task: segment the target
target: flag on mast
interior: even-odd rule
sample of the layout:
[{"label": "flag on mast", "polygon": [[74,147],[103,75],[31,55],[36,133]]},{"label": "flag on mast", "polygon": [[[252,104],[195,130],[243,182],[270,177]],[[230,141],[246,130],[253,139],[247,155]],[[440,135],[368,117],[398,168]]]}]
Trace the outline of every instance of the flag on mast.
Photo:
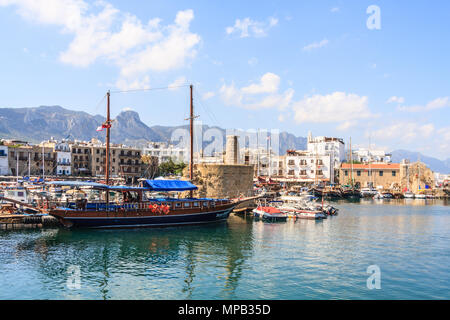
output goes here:
[{"label": "flag on mast", "polygon": [[104,128],[111,128],[111,124],[109,124],[103,123],[101,126],[97,127],[96,131],[103,131]]}]

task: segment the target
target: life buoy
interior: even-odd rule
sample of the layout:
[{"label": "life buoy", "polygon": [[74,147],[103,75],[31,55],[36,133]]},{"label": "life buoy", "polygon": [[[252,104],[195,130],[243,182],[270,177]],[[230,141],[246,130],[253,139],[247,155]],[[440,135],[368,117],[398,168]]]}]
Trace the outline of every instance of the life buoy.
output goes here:
[{"label": "life buoy", "polygon": [[170,209],[171,208],[167,205],[166,204],[163,208],[163,212],[167,215],[169,213]]}]

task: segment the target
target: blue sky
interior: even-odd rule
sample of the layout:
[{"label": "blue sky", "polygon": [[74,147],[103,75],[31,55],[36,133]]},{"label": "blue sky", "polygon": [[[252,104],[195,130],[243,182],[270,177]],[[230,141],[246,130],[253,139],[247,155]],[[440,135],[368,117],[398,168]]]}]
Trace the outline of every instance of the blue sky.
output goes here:
[{"label": "blue sky", "polygon": [[[450,158],[450,3],[446,1],[238,1],[217,2],[209,1],[160,1],[0,0],[0,36],[1,40],[0,107],[32,107],[42,105],[57,105],[94,114],[104,114],[104,103],[99,103],[107,90],[117,91],[131,89],[164,87],[176,84],[194,83],[196,112],[203,123],[228,128],[254,129],[260,128],[285,130],[305,137],[310,129],[314,135],[329,135],[349,139],[356,145],[377,147],[391,150],[400,148],[419,151],[442,159]],[[112,95],[112,116],[129,107],[138,112],[147,125],[178,125],[186,123],[189,98],[188,88]],[[374,12],[366,13],[371,4],[380,9],[380,29],[368,29],[367,22]]]}]

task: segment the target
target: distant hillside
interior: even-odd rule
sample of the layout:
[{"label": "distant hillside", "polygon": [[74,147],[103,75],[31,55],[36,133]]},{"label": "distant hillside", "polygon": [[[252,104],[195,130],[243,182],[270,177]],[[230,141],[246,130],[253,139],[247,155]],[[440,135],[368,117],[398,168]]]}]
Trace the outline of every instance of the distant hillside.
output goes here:
[{"label": "distant hillside", "polygon": [[[105,137],[104,132],[97,132],[96,129],[105,121],[105,117],[98,115],[91,115],[85,112],[68,110],[59,106],[41,106],[34,108],[0,108],[0,138],[18,139],[36,143],[53,137],[57,139],[70,138],[70,139],[87,140],[94,138],[104,141]],[[134,146],[141,146],[151,141],[170,141],[173,131],[179,128],[188,128],[188,126],[154,126],[150,127],[141,121],[138,113],[134,111],[123,111],[116,117],[112,127],[111,138],[112,143],[122,143]],[[284,154],[287,149],[306,149],[306,138],[298,137],[283,131],[280,135],[280,154]],[[225,129],[214,127],[220,130],[225,138]],[[203,125],[203,131],[208,130],[209,126]]]},{"label": "distant hillside", "polygon": [[418,161],[420,155],[420,161],[423,162],[433,171],[445,174],[450,174],[450,158],[443,161],[432,157],[426,156],[418,152],[414,152],[405,150],[396,150],[392,152],[392,162],[399,162],[403,159],[408,159],[412,162]]}]

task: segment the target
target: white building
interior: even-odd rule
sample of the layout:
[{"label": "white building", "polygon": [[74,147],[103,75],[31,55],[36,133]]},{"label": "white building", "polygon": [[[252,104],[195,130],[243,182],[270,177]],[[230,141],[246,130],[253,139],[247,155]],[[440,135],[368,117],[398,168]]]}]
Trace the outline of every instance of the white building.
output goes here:
[{"label": "white building", "polygon": [[333,165],[334,169],[338,170],[341,162],[345,160],[345,145],[343,139],[339,138],[327,137],[321,136],[313,138],[311,132],[309,132],[307,142],[307,150],[309,153],[321,156],[324,155],[330,155]]},{"label": "white building", "polygon": [[154,156],[158,158],[159,163],[167,162],[170,158],[175,162],[189,162],[189,157],[188,150],[184,148],[179,148],[171,144],[164,142],[151,142],[147,147],[143,149],[144,155]]},{"label": "white building", "polygon": [[9,174],[8,157],[8,146],[2,145],[0,145],[0,175],[7,175]]},{"label": "white building", "polygon": [[331,153],[327,154],[321,154],[321,155],[307,151],[294,151],[290,150],[285,157],[285,177],[299,182],[315,183],[315,184],[323,182],[326,183],[334,183],[335,168],[334,167]]},{"label": "white building", "polygon": [[352,160],[357,161],[365,163],[391,163],[391,154],[389,154],[382,150],[371,150],[363,148],[360,148],[356,150],[352,150]]},{"label": "white building", "polygon": [[280,156],[276,154],[271,149],[270,153],[266,148],[261,147],[259,150],[255,148],[241,148],[240,153],[240,163],[247,165],[254,165],[255,171],[255,176],[280,176],[284,174],[283,170],[284,166],[284,156]]},{"label": "white building", "polygon": [[71,175],[71,148],[68,142],[67,142],[63,140],[62,142],[57,142],[55,145],[54,149],[56,153],[56,161],[57,159],[56,168],[56,174],[59,175]]},{"label": "white building", "polygon": [[53,148],[53,149],[56,154],[55,175],[71,175],[71,160],[72,156],[71,151],[71,146],[68,141],[65,140],[59,141],[51,137],[51,139],[47,141],[42,142],[39,146],[49,147]]}]

